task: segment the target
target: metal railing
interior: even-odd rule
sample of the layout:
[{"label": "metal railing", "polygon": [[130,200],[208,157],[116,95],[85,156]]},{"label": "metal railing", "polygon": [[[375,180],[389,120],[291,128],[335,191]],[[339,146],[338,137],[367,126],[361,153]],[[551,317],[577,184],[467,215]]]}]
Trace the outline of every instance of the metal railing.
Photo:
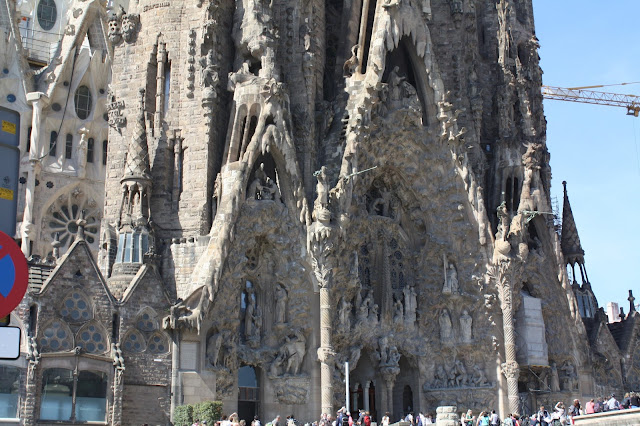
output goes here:
[{"label": "metal railing", "polygon": [[[50,63],[54,56],[61,38],[61,34],[30,29],[20,28],[21,38],[23,48],[27,53],[28,60],[46,65]],[[50,40],[55,39],[55,41]]]}]

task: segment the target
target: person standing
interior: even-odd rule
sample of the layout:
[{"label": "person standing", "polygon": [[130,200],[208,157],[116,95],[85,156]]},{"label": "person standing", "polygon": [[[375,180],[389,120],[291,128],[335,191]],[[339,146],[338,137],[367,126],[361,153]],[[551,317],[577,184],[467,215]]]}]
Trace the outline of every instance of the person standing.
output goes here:
[{"label": "person standing", "polygon": [[495,411],[496,410],[492,410],[490,418],[490,425],[493,426],[499,426],[500,424],[500,419],[498,415]]},{"label": "person standing", "polygon": [[588,414],[594,414],[595,412],[595,402],[593,398],[585,404],[585,413]]},{"label": "person standing", "polygon": [[541,426],[549,426],[550,418],[548,411],[547,411],[543,405],[541,405],[536,417],[540,425]]}]

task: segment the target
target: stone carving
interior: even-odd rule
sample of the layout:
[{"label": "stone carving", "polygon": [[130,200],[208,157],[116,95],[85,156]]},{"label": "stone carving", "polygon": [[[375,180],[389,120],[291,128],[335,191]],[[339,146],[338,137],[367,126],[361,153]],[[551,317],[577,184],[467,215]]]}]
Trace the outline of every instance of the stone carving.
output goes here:
[{"label": "stone carving", "polygon": [[282,324],[286,323],[286,317],[288,297],[287,291],[282,284],[277,284],[275,292],[275,310],[276,324]]},{"label": "stone carving", "polygon": [[111,359],[112,357],[114,367],[118,370],[124,370],[125,368],[124,364],[124,360],[120,346],[120,343],[112,343],[111,346]]},{"label": "stone carving", "polygon": [[476,388],[485,387],[490,387],[491,385],[486,378],[484,368],[476,364],[472,366],[468,362],[466,367],[465,362],[455,357],[451,360],[448,360],[436,367],[433,381],[424,385],[423,390],[428,391],[434,389]]},{"label": "stone carving", "polygon": [[554,362],[552,362],[550,367],[551,367],[551,373],[550,387],[552,392],[559,392],[560,390],[560,384],[558,372],[557,368],[557,364]]},{"label": "stone carving", "polygon": [[360,298],[360,294],[357,295],[356,304],[358,307],[358,312],[357,317],[358,321],[373,324],[377,324],[378,320],[378,305],[374,303],[372,291],[368,290],[364,299],[358,304],[358,299]]},{"label": "stone carving", "polygon": [[262,323],[262,311],[260,307],[256,305],[255,294],[252,290],[247,296],[248,303],[245,312],[244,320],[245,328],[245,339],[250,342],[250,345],[255,346],[259,345]]},{"label": "stone carving", "polygon": [[404,318],[403,313],[404,307],[402,302],[399,298],[394,295],[393,320],[394,324],[402,324]]},{"label": "stone carving", "polygon": [[578,379],[577,374],[575,368],[571,362],[567,360],[561,365],[560,369],[563,373],[561,378],[562,390],[565,391],[578,391]]},{"label": "stone carving", "polygon": [[271,364],[269,372],[272,377],[278,377],[284,375],[295,375],[299,374],[306,351],[306,339],[300,330],[293,335],[287,336],[282,344],[280,349]]},{"label": "stone carving", "polygon": [[472,326],[473,320],[466,309],[462,313],[462,314],[459,320],[460,325],[461,339],[463,343],[468,343],[472,341]]},{"label": "stone carving", "polygon": [[416,321],[417,301],[417,295],[414,286],[407,286],[403,289],[404,303],[404,318],[405,324],[409,326],[413,326]]},{"label": "stone carving", "polygon": [[379,363],[380,368],[389,367],[398,367],[400,358],[401,356],[397,348],[394,344],[389,344],[389,338],[386,336],[381,336],[378,341],[378,351],[374,355],[375,359],[380,362]]},{"label": "stone carving", "polygon": [[457,270],[454,264],[447,259],[446,255],[443,255],[444,271],[444,283],[442,292],[445,294],[459,294],[459,284]]},{"label": "stone carving", "polygon": [[283,384],[279,384],[275,386],[275,396],[277,401],[282,404],[291,405],[301,405],[307,403],[309,386],[296,386],[295,384],[291,383],[284,382]]},{"label": "stone carving", "polygon": [[137,31],[139,22],[139,14],[131,14],[123,13],[121,22],[122,34],[123,39],[128,43],[131,43],[135,41]]},{"label": "stone carving", "polygon": [[351,56],[345,63],[343,67],[343,77],[349,77],[354,74],[357,70],[359,66],[359,62],[358,55],[359,45],[355,44],[357,45],[352,46],[351,51]]},{"label": "stone carving", "polygon": [[205,57],[200,60],[200,63],[202,67],[201,76],[201,86],[205,89],[204,96],[208,98],[216,98],[217,94],[215,89],[218,87],[219,83],[218,67],[215,55],[214,50],[210,49]]},{"label": "stone carving", "polygon": [[122,34],[120,30],[120,16],[113,12],[109,14],[108,21],[108,31],[107,35],[112,44],[116,45],[122,41]]},{"label": "stone carving", "polygon": [[340,329],[343,331],[348,331],[351,326],[351,304],[347,301],[345,297],[343,296],[340,301],[339,314],[339,319]]},{"label": "stone carving", "polygon": [[453,340],[453,330],[451,318],[448,310],[446,308],[441,311],[439,316],[440,334],[440,339],[442,343],[451,343]]},{"label": "stone carving", "polygon": [[247,199],[252,200],[272,200],[280,201],[280,192],[276,183],[268,176],[266,174],[264,170],[264,165],[262,162],[254,174],[254,179],[249,186],[247,193]]}]

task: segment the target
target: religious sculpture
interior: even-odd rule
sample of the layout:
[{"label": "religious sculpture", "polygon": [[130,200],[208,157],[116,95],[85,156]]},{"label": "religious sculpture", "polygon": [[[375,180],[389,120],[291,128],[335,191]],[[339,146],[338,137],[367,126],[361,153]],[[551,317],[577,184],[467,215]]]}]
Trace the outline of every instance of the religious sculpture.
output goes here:
[{"label": "religious sculpture", "polygon": [[565,361],[559,369],[563,372],[562,379],[562,390],[567,391],[573,391],[577,390],[578,386],[577,380],[578,378],[575,369],[574,365],[569,361]]},{"label": "religious sculpture", "polygon": [[462,313],[462,314],[459,320],[460,325],[461,339],[463,343],[468,343],[472,341],[472,326],[473,320],[466,309]]},{"label": "religious sculpture", "polygon": [[306,339],[301,331],[297,331],[292,335],[286,336],[284,341],[281,346],[269,369],[270,375],[277,377],[284,374],[295,375],[299,374],[301,369],[306,350]]},{"label": "religious sculpture", "polygon": [[394,309],[393,320],[394,324],[402,324],[403,322],[403,308],[404,310],[403,304],[401,300],[395,296],[394,297]]},{"label": "religious sculpture", "polygon": [[354,74],[357,70],[359,65],[358,53],[359,45],[355,44],[357,45],[352,46],[351,51],[351,56],[345,63],[343,67],[343,77],[349,77]]},{"label": "religious sculpture", "polygon": [[414,286],[407,286],[403,289],[404,303],[404,318],[405,322],[408,326],[412,326],[416,322],[417,299],[417,295]]},{"label": "religious sculpture", "polygon": [[107,35],[112,44],[117,45],[122,39],[122,35],[120,29],[120,18],[117,13],[113,12],[109,14],[108,21],[108,30]]},{"label": "religious sculpture", "polygon": [[557,364],[554,362],[552,362],[550,368],[551,366],[551,374],[550,387],[552,392],[559,392],[560,390],[560,385],[558,372],[557,368]]},{"label": "religious sculpture", "polygon": [[286,313],[288,297],[287,292],[283,285],[277,284],[275,292],[275,308],[276,324],[282,324],[286,323]]},{"label": "religious sculpture", "polygon": [[429,384],[425,384],[424,388],[426,391],[434,389],[488,387],[492,384],[487,380],[485,372],[483,368],[477,364],[473,365],[473,372],[469,372],[467,367],[462,360],[454,357],[437,366],[434,375],[433,381]]},{"label": "religious sculpture", "polygon": [[440,334],[440,339],[442,343],[448,343],[452,342],[453,338],[453,329],[450,315],[448,310],[446,308],[441,311],[439,316]]},{"label": "religious sculpture", "polygon": [[130,14],[124,13],[122,16],[122,26],[121,24],[122,31],[122,35],[125,41],[129,43],[134,41],[135,36],[137,28],[139,21],[139,14]]},{"label": "religious sculpture", "polygon": [[347,301],[345,297],[341,297],[339,312],[339,317],[340,329],[343,331],[348,331],[351,326],[350,322],[351,306],[349,302]]},{"label": "religious sculpture", "polygon": [[457,270],[454,264],[447,259],[446,255],[443,255],[444,271],[444,284],[442,292],[445,294],[459,294],[459,286]]}]

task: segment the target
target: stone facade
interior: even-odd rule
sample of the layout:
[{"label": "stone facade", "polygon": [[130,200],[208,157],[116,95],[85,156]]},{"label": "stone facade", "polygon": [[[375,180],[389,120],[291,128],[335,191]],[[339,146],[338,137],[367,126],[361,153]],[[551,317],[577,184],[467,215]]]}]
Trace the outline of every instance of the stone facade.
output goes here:
[{"label": "stone facade", "polygon": [[[49,395],[61,386],[77,397],[89,379],[104,393],[88,396],[109,424],[169,424],[173,407],[215,398],[247,420],[257,413],[265,423],[277,414],[292,414],[305,423],[344,405],[344,363],[349,361],[352,407],[368,409],[378,419],[388,410],[395,419],[409,410],[432,411],[441,406],[523,413],[543,404],[638,386],[638,312],[630,311],[619,332],[608,327],[589,287],[582,250],[566,193],[562,234],[551,217],[549,153],[546,148],[541,82],[531,2],[431,0],[297,1],[278,0],[168,1],[142,0],[104,14],[112,68],[106,103],[110,126],[99,253],[92,255],[88,219],[74,218],[76,238],[40,291],[31,292],[18,314],[28,327],[28,359],[18,369],[23,423],[85,419],[81,405],[71,405],[69,418]],[[82,340],[90,326],[103,347]],[[449,408],[438,415],[456,421]]]}]

